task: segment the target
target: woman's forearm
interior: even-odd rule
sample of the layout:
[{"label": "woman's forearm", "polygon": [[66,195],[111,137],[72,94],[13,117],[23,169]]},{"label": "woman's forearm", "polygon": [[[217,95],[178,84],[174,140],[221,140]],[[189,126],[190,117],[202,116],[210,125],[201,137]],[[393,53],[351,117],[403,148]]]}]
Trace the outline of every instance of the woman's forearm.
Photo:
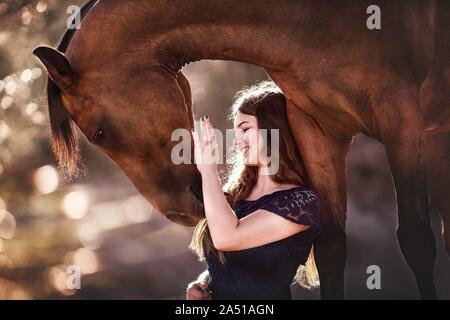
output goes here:
[{"label": "woman's forearm", "polygon": [[219,250],[227,245],[227,244],[233,237],[233,235],[237,228],[239,221],[234,212],[228,203],[223,192],[219,178],[217,174],[211,174],[207,175],[202,175],[202,182],[205,214],[213,243],[215,247]]}]

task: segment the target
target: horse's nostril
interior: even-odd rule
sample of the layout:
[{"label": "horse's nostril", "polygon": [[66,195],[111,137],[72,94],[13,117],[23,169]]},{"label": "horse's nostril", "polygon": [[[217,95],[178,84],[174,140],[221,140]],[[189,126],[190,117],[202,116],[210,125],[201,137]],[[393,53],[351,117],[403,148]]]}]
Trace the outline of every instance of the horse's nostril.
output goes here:
[{"label": "horse's nostril", "polygon": [[196,182],[188,185],[190,190],[194,195],[197,199],[203,203],[203,197],[201,180],[198,181],[200,182]]},{"label": "horse's nostril", "polygon": [[171,212],[166,215],[166,216],[168,219],[178,224],[186,226],[194,226],[196,223],[195,219],[192,217],[185,214],[175,212]]}]

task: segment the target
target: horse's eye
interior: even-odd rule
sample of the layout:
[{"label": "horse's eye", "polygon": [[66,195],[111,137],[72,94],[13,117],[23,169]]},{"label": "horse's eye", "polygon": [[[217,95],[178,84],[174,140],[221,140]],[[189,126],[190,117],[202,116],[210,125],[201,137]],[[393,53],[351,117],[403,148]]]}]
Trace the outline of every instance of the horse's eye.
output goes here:
[{"label": "horse's eye", "polygon": [[105,137],[104,130],[102,128],[98,128],[93,137],[93,141],[96,143],[100,144],[104,142]]}]

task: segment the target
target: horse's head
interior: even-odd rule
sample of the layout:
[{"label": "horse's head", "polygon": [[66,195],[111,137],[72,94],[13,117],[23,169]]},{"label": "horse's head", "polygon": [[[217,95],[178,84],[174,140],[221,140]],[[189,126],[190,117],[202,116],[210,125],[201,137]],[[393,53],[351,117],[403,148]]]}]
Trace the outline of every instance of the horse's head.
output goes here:
[{"label": "horse's head", "polygon": [[47,47],[38,47],[34,52],[46,67],[49,75],[48,88],[48,100],[54,151],[60,162],[72,174],[76,166],[77,146],[72,121],[77,125],[88,140],[111,158],[126,174],[137,188],[159,212],[176,223],[193,226],[204,214],[202,203],[199,199],[201,194],[200,183],[200,175],[193,164],[175,165],[171,160],[172,150],[177,141],[171,141],[171,134],[175,129],[184,128],[190,131],[193,125],[191,94],[188,81],[181,72],[173,73],[166,69],[158,67],[142,68],[117,67],[117,63],[104,63],[93,71],[89,68],[80,68],[81,64],[75,57]]}]

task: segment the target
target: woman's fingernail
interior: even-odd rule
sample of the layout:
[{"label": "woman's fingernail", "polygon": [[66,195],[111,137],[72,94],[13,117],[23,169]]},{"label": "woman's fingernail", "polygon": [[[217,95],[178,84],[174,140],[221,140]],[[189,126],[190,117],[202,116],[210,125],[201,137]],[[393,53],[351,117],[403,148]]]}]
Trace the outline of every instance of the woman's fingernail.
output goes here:
[{"label": "woman's fingernail", "polygon": [[209,116],[207,115],[204,116],[206,117],[204,118],[209,119]]}]

